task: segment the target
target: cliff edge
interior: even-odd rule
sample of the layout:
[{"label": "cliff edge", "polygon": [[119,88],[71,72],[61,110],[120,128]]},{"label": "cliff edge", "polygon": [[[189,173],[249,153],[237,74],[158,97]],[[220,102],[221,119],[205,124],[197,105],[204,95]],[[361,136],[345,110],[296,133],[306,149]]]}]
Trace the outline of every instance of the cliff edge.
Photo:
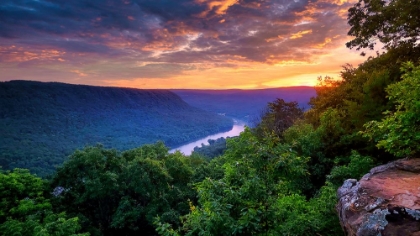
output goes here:
[{"label": "cliff edge", "polygon": [[371,169],[369,173],[362,177],[360,181],[353,179],[346,180],[342,186],[338,189],[337,193],[339,201],[336,207],[339,217],[341,225],[346,235],[369,236],[375,236],[380,235],[384,236],[397,235],[420,236],[420,158],[406,159],[399,160]]}]

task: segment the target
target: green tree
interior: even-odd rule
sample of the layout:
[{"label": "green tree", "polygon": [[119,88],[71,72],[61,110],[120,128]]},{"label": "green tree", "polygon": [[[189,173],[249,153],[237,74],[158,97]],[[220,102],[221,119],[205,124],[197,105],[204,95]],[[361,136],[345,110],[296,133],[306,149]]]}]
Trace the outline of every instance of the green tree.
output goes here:
[{"label": "green tree", "polygon": [[386,90],[388,93],[388,98],[392,101],[396,103],[396,112],[386,111],[385,116],[381,121],[370,121],[365,126],[366,129],[362,132],[364,136],[374,140],[379,148],[382,148],[391,153],[399,157],[410,156],[419,152],[420,150],[420,130],[419,126],[420,122],[420,66],[415,67],[413,63],[409,62],[404,64],[401,70],[404,74],[401,81],[388,86]]},{"label": "green tree", "polygon": [[345,130],[343,127],[343,121],[345,121],[341,115],[338,109],[328,108],[319,116],[319,124],[316,128],[311,124],[306,123],[304,120],[300,120],[284,132],[284,142],[290,146],[300,156],[305,156],[310,157],[308,164],[308,168],[310,181],[305,187],[301,189],[307,197],[313,197],[317,192],[325,183],[326,177],[334,166],[335,160],[341,157],[346,157],[350,151],[348,145],[345,140]]},{"label": "green tree", "polygon": [[88,147],[83,150],[76,151],[64,165],[58,169],[53,181],[53,186],[60,186],[65,189],[56,199],[56,204],[66,210],[71,215],[79,216],[83,221],[83,227],[94,235],[122,235],[155,234],[153,223],[155,217],[159,216],[163,222],[178,225],[180,216],[185,215],[189,211],[188,199],[195,200],[196,194],[191,185],[195,170],[203,163],[199,160],[187,158],[180,153],[168,154],[168,150],[163,143],[159,142],[153,145],[147,145],[120,153],[114,150],[107,150],[100,146]]},{"label": "green tree", "polygon": [[296,120],[303,118],[303,109],[299,108],[298,102],[286,102],[282,99],[279,98],[274,101],[267,104],[267,111],[262,115],[260,123],[256,126],[255,132],[261,136],[268,132],[269,133],[274,131],[277,136],[282,137],[284,131],[288,128],[293,125]]},{"label": "green tree", "polygon": [[346,65],[341,73],[342,80],[334,80],[328,77],[320,82],[316,89],[318,96],[311,99],[311,109],[305,113],[305,122],[312,124],[316,130],[320,125],[322,115],[329,109],[334,109],[336,112],[335,119],[340,122],[341,133],[333,137],[323,136],[322,146],[323,144],[322,152],[329,160],[340,159],[339,161],[334,161],[339,165],[347,165],[350,161],[349,157],[352,150],[358,151],[359,153],[385,162],[395,159],[395,156],[382,150],[378,150],[373,142],[368,142],[368,139],[358,133],[364,129],[363,125],[369,121],[383,119],[385,110],[396,111],[393,102],[386,98],[387,94],[386,89],[387,86],[401,80],[402,73],[400,70],[401,64],[406,60],[413,60],[418,61],[419,56],[419,48],[414,48],[409,50],[406,48],[394,48],[385,53],[369,59],[356,68]]},{"label": "green tree", "polygon": [[29,170],[19,169],[15,169],[12,171],[0,172],[0,235],[9,236],[22,236],[26,235],[51,236],[66,236],[71,235],[76,236],[86,236],[89,234],[78,233],[81,227],[77,217],[71,218],[67,218],[64,212],[57,214],[54,213],[46,192],[45,183],[39,178],[29,173]]},{"label": "green tree", "polygon": [[220,156],[225,152],[226,148],[226,138],[222,137],[215,140],[209,139],[208,141],[209,145],[206,145],[202,144],[200,148],[198,146],[194,148],[193,153],[196,153],[201,155],[207,158],[208,159],[212,159],[216,157]]},{"label": "green tree", "polygon": [[308,200],[303,195],[294,194],[278,198],[277,202],[275,203],[276,215],[281,223],[275,226],[276,235],[327,235],[334,236],[343,234],[335,208],[336,202],[336,196],[337,188],[330,183],[328,183],[322,187],[316,196]]},{"label": "green tree", "polygon": [[[224,156],[227,160],[223,165],[224,174],[222,178],[218,179],[207,178],[196,185],[199,198],[198,205],[190,204],[191,212],[185,216],[183,226],[177,233],[188,235],[243,235],[276,234],[275,226],[281,223],[276,216],[276,202],[280,195],[286,195],[299,192],[300,186],[307,178],[307,158],[298,157],[287,145],[281,145],[277,136],[273,134],[261,141],[247,128],[237,139],[228,139],[228,148]],[[165,224],[157,222],[158,231],[163,235],[169,235],[176,233]]]},{"label": "green tree", "polygon": [[374,167],[374,162],[372,158],[368,156],[364,156],[360,155],[357,151],[353,151],[349,157],[351,161],[346,165],[338,165],[333,168],[331,172],[327,177],[328,181],[332,183],[337,187],[341,185],[345,180],[350,178],[357,179],[361,178],[364,175],[369,172],[370,169]]}]

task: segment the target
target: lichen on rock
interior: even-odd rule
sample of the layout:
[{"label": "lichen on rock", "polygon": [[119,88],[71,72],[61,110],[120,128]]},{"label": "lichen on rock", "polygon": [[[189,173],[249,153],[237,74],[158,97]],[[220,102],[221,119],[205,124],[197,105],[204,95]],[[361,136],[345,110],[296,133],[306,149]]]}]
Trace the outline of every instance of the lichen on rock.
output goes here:
[{"label": "lichen on rock", "polygon": [[369,214],[365,215],[365,218],[363,222],[360,226],[357,232],[357,236],[376,236],[381,235],[381,233],[385,228],[387,226],[388,222],[386,219],[386,215],[390,214],[388,210],[389,209],[380,210],[382,209],[377,209],[371,214]]},{"label": "lichen on rock", "polygon": [[405,211],[411,216],[417,220],[420,220],[420,210],[414,210],[406,208],[405,207]]}]

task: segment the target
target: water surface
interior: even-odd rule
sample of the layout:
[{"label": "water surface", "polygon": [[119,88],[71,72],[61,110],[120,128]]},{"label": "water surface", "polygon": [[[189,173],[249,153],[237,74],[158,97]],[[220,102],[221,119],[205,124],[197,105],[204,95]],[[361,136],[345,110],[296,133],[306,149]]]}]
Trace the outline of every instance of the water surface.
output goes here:
[{"label": "water surface", "polygon": [[222,137],[226,138],[229,137],[239,136],[239,135],[245,128],[245,123],[238,121],[234,120],[234,124],[231,130],[226,132],[216,133],[218,134],[211,135],[179,147],[169,150],[171,151],[168,152],[173,153],[177,150],[181,152],[186,155],[191,155],[192,151],[193,151],[194,147],[199,146],[200,148],[202,144],[207,145],[209,145],[208,140],[211,139],[215,140]]}]

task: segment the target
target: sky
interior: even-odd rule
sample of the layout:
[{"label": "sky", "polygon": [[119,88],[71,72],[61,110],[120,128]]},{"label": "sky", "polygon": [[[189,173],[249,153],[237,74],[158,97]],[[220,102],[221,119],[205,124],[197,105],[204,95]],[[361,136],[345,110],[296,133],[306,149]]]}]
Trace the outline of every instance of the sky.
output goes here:
[{"label": "sky", "polygon": [[360,57],[360,52],[345,48],[345,42],[349,41],[347,18],[347,10],[356,3],[352,0],[145,0],[0,0],[0,81],[21,80],[52,81],[79,84],[142,88],[157,88],[226,89],[231,88],[250,89],[307,85],[314,86],[319,76],[329,76],[338,78],[343,65],[348,63],[356,66],[367,58]]}]

